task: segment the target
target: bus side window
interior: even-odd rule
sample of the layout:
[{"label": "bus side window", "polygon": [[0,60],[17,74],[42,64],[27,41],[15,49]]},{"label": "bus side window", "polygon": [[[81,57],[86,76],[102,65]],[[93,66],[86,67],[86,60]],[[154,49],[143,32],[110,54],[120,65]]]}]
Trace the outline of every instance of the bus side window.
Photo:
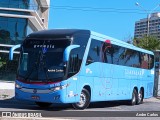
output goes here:
[{"label": "bus side window", "polygon": [[140,60],[139,56],[140,52],[126,48],[125,55],[125,59],[124,57],[125,63],[124,65],[127,66],[133,67],[140,68]]},{"label": "bus side window", "polygon": [[[153,55],[149,55],[149,69],[152,69],[154,66],[154,56]],[[159,63],[158,61],[158,66],[155,66],[159,68]]]},{"label": "bus side window", "polygon": [[113,64],[113,49],[114,48],[110,47],[109,48],[108,47],[104,53],[104,62],[107,63]]},{"label": "bus side window", "polygon": [[100,51],[101,41],[96,40],[92,39],[89,51],[88,56],[86,61],[86,65],[88,65],[94,62],[100,62]]},{"label": "bus side window", "polygon": [[114,59],[114,64],[120,65],[124,65],[124,60],[125,54],[124,56],[125,50],[125,48],[120,46],[114,45],[114,47],[115,51],[113,55]]},{"label": "bus side window", "polygon": [[148,69],[148,65],[149,61],[148,57],[149,57],[147,54],[143,53],[141,55],[141,68]]},{"label": "bus side window", "polygon": [[81,64],[78,54],[72,54],[70,57],[70,62],[69,66],[68,75],[70,77],[78,72],[80,68],[80,62]]},{"label": "bus side window", "polygon": [[[96,60],[94,60],[95,57],[94,56],[99,56],[100,51],[99,51],[99,46],[95,46],[95,47],[91,48],[92,50],[90,51],[90,54],[88,55],[88,57],[87,57],[87,62],[86,63],[87,65],[92,63],[95,62]],[[91,57],[91,56],[93,56]],[[92,54],[92,55],[91,54]],[[93,55],[94,54],[94,55]],[[93,59],[92,59],[93,58]]]}]

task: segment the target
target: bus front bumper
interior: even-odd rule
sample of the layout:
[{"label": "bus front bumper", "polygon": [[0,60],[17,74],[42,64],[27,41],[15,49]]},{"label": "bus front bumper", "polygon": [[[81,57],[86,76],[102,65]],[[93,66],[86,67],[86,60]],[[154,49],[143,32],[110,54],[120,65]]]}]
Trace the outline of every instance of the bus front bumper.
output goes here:
[{"label": "bus front bumper", "polygon": [[19,100],[25,100],[37,102],[41,102],[56,103],[65,103],[65,95],[62,94],[64,94],[66,90],[64,89],[65,90],[60,90],[55,92],[43,93],[38,93],[38,90],[32,89],[34,90],[28,90],[28,92],[24,92],[23,90],[15,88],[15,98]]}]

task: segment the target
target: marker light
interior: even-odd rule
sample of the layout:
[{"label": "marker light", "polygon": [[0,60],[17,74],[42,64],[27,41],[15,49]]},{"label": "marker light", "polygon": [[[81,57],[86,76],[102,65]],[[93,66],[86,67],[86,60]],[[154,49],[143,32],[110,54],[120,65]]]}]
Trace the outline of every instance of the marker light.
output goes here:
[{"label": "marker light", "polygon": [[109,40],[105,40],[105,43],[111,44],[111,41]]},{"label": "marker light", "polygon": [[107,46],[107,48],[110,48],[111,46],[111,41],[109,40],[105,40],[105,42]]}]

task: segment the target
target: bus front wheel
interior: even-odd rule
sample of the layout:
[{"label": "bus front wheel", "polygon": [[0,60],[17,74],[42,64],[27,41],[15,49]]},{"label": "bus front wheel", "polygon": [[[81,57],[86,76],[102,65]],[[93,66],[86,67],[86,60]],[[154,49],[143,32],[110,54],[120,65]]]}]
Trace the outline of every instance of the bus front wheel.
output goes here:
[{"label": "bus front wheel", "polygon": [[83,89],[80,95],[80,101],[76,103],[74,103],[72,104],[73,108],[78,109],[82,109],[80,110],[87,108],[89,106],[90,102],[90,94],[88,90],[87,89]]},{"label": "bus front wheel", "polygon": [[42,102],[35,102],[38,106],[42,108],[46,108],[50,106],[51,106],[52,103]]}]

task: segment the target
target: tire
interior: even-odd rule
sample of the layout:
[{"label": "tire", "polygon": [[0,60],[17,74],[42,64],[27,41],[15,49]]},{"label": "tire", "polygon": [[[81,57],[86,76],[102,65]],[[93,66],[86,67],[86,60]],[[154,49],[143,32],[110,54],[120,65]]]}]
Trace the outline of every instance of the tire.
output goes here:
[{"label": "tire", "polygon": [[141,89],[138,94],[137,102],[137,106],[138,104],[142,104],[143,102],[143,98],[144,98],[142,89]]},{"label": "tire", "polygon": [[42,102],[35,102],[38,106],[42,108],[46,108],[52,105],[52,103]]},{"label": "tire", "polygon": [[76,103],[73,103],[72,105],[74,109],[77,109],[82,110],[88,107],[90,103],[90,94],[88,90],[84,89],[83,89],[80,96],[80,101]]},{"label": "tire", "polygon": [[130,105],[132,105],[132,106],[137,104],[138,95],[136,90],[134,89],[132,93],[132,97],[130,101]]}]

